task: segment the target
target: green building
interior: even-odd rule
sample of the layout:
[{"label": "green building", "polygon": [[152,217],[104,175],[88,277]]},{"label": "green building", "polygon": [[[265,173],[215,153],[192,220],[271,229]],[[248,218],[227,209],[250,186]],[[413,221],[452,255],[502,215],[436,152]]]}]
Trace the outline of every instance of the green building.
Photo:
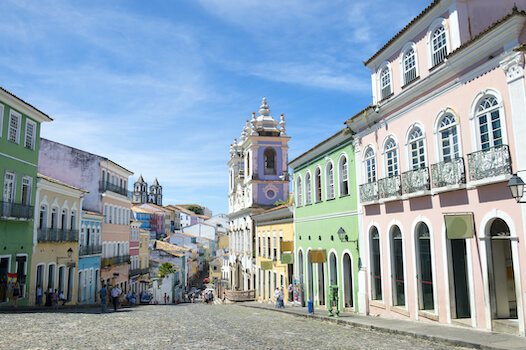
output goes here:
[{"label": "green building", "polygon": [[12,299],[9,286],[9,282],[16,276],[21,286],[21,294],[18,301],[18,305],[28,305],[29,274],[34,241],[36,237],[34,230],[35,211],[34,207],[36,186],[40,133],[40,123],[52,121],[50,117],[24,101],[0,87],[0,166],[2,189],[2,195],[0,207],[0,305],[9,303]]},{"label": "green building", "polygon": [[365,313],[365,302],[359,302],[359,283],[358,274],[361,266],[359,236],[359,221],[355,171],[355,154],[352,135],[349,129],[343,129],[290,162],[289,165],[293,170],[295,202],[294,217],[296,264],[296,278],[299,283],[302,305],[312,300],[314,307],[326,307],[330,305],[330,285],[338,286],[339,310],[351,311]]}]

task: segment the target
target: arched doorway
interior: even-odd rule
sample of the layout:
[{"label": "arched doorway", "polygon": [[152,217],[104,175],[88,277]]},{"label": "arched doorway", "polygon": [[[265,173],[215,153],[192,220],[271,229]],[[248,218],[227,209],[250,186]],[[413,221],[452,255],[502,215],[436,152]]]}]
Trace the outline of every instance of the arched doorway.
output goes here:
[{"label": "arched doorway", "polygon": [[298,253],[298,269],[297,273],[299,277],[300,292],[300,296],[299,298],[303,306],[305,302],[304,299],[304,292],[303,294],[304,288],[304,266],[303,251],[300,250]]},{"label": "arched doorway", "polygon": [[337,269],[337,264],[336,255],[333,253],[330,254],[329,262],[330,276],[329,275],[331,285],[336,285],[338,284]]},{"label": "arched doorway", "polygon": [[308,274],[307,278],[308,298],[310,300],[314,301],[314,293],[313,274],[313,265],[311,261],[310,260],[310,254],[306,255],[309,257],[307,267],[307,274]]},{"label": "arched doorway", "polygon": [[320,306],[325,304],[325,278],[324,267],[325,263],[318,263],[317,273],[318,281],[318,301]]},{"label": "arched doorway", "polygon": [[416,238],[417,258],[417,270],[418,272],[417,277],[419,308],[421,310],[434,310],[434,300],[433,291],[434,287],[433,282],[431,244],[429,229],[425,223],[422,222],[417,225],[415,237]]},{"label": "arched doorway", "polygon": [[514,275],[514,267],[511,248],[510,229],[504,220],[497,218],[491,223],[490,232],[491,242],[489,251],[490,257],[488,260],[490,275],[490,287],[491,309],[492,319],[517,319],[517,304],[516,285]]},{"label": "arched doorway", "polygon": [[344,290],[343,293],[344,299],[344,307],[349,308],[353,308],[353,273],[352,262],[350,258],[349,254],[345,253],[343,259],[343,286]]}]

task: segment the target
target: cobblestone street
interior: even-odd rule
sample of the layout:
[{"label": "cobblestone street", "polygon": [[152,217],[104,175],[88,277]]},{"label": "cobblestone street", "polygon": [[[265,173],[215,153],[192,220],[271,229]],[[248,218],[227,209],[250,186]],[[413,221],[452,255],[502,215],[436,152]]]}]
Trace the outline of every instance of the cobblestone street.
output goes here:
[{"label": "cobblestone street", "polygon": [[151,305],[120,309],[116,312],[110,311],[102,315],[97,309],[61,310],[57,311],[4,313],[0,314],[0,328],[2,332],[0,339],[0,349],[320,349],[324,348],[338,349],[462,349],[459,348],[409,337],[357,329],[320,321],[301,318],[287,314],[228,305],[182,304],[184,305],[155,306]]}]

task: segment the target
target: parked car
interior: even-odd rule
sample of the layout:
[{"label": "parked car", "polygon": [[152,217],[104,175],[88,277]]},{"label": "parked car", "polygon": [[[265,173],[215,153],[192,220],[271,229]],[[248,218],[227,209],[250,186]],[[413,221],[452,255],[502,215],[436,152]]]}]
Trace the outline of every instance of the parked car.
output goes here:
[{"label": "parked car", "polygon": [[140,296],[140,303],[143,304],[149,304],[152,299],[152,295],[148,293],[142,293]]}]

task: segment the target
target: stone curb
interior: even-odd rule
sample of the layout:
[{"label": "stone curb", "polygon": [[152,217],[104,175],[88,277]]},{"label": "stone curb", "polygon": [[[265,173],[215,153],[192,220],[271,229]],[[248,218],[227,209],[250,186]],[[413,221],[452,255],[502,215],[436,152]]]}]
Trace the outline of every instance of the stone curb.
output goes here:
[{"label": "stone curb", "polygon": [[454,346],[471,348],[485,350],[502,350],[502,347],[496,346],[491,346],[478,343],[469,342],[464,340],[447,338],[442,336],[425,334],[417,332],[372,325],[343,319],[313,314],[308,314],[293,312],[288,312],[287,310],[262,307],[255,305],[249,305],[241,303],[236,304],[242,306],[252,308],[272,311],[286,313],[295,316],[319,320],[325,322],[329,322],[361,329],[377,331],[385,333],[409,336],[416,338],[422,339]]}]

